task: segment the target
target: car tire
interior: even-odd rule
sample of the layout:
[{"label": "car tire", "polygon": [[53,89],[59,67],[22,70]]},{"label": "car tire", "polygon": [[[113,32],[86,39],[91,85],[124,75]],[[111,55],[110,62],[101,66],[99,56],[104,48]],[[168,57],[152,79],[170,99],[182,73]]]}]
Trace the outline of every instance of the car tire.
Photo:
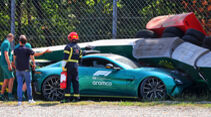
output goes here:
[{"label": "car tire", "polygon": [[176,27],[169,27],[165,28],[165,30],[163,31],[163,35],[164,33],[168,33],[175,34],[173,35],[180,37],[181,38],[184,36],[184,32],[178,28]]},{"label": "car tire", "polygon": [[53,76],[50,76],[44,80],[44,82],[42,84],[42,94],[45,100],[52,101],[58,101],[62,99],[63,99],[64,95],[64,90],[60,89],[60,76],[56,75],[51,75]]},{"label": "car tire", "polygon": [[145,29],[142,29],[138,32],[137,33],[135,37],[136,38],[156,38],[157,37],[154,31],[149,30]]},{"label": "car tire", "polygon": [[185,35],[189,35],[193,36],[197,39],[199,40],[197,41],[203,42],[203,41],[205,37],[205,35],[201,32],[197,30],[193,29],[188,29],[185,34]]},{"label": "car tire", "polygon": [[149,77],[151,78],[144,79],[140,86],[140,91],[141,97],[145,100],[151,101],[152,100],[165,100],[167,97],[167,93],[165,84],[159,79],[154,77]]},{"label": "car tire", "polygon": [[189,42],[196,45],[201,46],[202,44],[203,43],[199,41],[194,37],[190,35],[185,35],[182,39],[187,42]]},{"label": "car tire", "polygon": [[173,33],[166,33],[168,32],[164,33],[163,32],[162,37],[176,37],[178,36]]}]

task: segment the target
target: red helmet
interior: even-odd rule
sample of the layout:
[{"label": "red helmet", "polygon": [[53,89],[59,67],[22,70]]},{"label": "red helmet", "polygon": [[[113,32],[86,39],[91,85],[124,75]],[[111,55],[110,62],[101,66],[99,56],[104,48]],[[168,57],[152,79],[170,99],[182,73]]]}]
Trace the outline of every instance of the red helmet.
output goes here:
[{"label": "red helmet", "polygon": [[79,40],[79,36],[78,35],[76,32],[71,32],[68,36],[68,40],[72,41],[72,40],[76,39],[74,40]]}]

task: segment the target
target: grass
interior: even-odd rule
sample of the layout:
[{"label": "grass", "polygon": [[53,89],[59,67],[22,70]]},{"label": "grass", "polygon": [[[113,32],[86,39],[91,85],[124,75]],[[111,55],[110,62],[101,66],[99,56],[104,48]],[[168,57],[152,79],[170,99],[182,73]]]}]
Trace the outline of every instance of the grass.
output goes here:
[{"label": "grass", "polygon": [[[191,92],[189,91],[185,92],[179,96],[175,97],[171,97],[170,96],[169,101],[141,101],[125,99],[101,98],[84,98],[83,101],[77,102],[75,103],[73,102],[61,104],[60,103],[59,101],[36,101],[36,103],[34,104],[30,104],[33,106],[40,106],[47,107],[52,106],[56,106],[75,105],[73,106],[82,105],[93,105],[112,106],[110,105],[117,106],[135,106],[142,107],[161,106],[167,106],[186,107],[200,107],[211,108],[211,92],[209,92],[204,89],[200,89],[197,87],[194,89],[189,89],[195,92]],[[6,101],[4,102],[0,101],[0,107],[3,106],[12,106],[17,105],[17,101]],[[30,105],[26,102],[23,102],[24,105]],[[43,100],[39,98],[38,98],[37,100]],[[87,101],[87,100],[91,100],[92,101]]]},{"label": "grass", "polygon": [[[61,105],[59,101],[51,101],[53,102],[47,101],[36,101],[36,103],[34,104],[28,104],[27,102],[23,102],[24,105],[41,106],[45,107],[54,106],[60,106],[71,105],[75,106],[82,105],[94,105],[109,106],[113,105],[114,106],[133,106],[144,107],[161,106],[167,106],[184,107],[198,107],[211,108],[211,102],[203,101],[198,102],[180,101],[158,101],[146,102],[128,101],[89,101],[71,102],[62,104]],[[0,101],[0,105],[3,106],[13,106],[17,105],[17,101],[4,102]]]}]

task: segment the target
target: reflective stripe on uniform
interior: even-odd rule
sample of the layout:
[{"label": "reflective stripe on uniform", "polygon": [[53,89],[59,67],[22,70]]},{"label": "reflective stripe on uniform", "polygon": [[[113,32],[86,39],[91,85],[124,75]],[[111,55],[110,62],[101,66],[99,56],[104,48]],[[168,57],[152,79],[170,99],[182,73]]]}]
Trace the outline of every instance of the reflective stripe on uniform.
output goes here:
[{"label": "reflective stripe on uniform", "polygon": [[70,94],[65,94],[65,98],[66,97],[70,96]]},{"label": "reflective stripe on uniform", "polygon": [[80,50],[80,54],[79,58],[82,58],[82,50]]},{"label": "reflective stripe on uniform", "polygon": [[72,59],[68,60],[64,60],[67,62],[71,62],[78,63],[78,60]]},{"label": "reflective stripe on uniform", "polygon": [[80,97],[80,94],[75,94],[72,96],[76,97]]},{"label": "reflective stripe on uniform", "polygon": [[66,50],[64,50],[64,53],[69,54],[70,52]]},{"label": "reflective stripe on uniform", "polygon": [[80,97],[80,94],[65,94],[65,97],[70,97],[71,96],[76,97]]},{"label": "reflective stripe on uniform", "polygon": [[70,48],[69,57],[68,56],[68,61],[72,59],[71,58],[73,53],[73,48]]}]

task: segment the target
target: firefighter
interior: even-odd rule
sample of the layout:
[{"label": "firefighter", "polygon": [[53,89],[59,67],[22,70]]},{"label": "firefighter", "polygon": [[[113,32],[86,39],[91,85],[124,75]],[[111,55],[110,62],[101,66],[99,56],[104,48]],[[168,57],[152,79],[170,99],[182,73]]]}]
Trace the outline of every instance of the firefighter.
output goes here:
[{"label": "firefighter", "polygon": [[[62,101],[61,99],[61,103],[69,102],[70,101],[75,101],[73,102],[79,101],[80,97],[79,86],[78,69],[78,61],[79,63],[81,56],[82,58],[82,51],[78,45],[77,44],[79,37],[77,33],[75,32],[71,32],[68,36],[68,40],[71,42],[65,46],[67,47],[64,48],[64,55],[62,63],[62,69],[63,71],[67,71],[67,86],[65,90],[65,97]],[[74,94],[71,94],[70,90],[71,86],[71,84],[72,82]]]}]

